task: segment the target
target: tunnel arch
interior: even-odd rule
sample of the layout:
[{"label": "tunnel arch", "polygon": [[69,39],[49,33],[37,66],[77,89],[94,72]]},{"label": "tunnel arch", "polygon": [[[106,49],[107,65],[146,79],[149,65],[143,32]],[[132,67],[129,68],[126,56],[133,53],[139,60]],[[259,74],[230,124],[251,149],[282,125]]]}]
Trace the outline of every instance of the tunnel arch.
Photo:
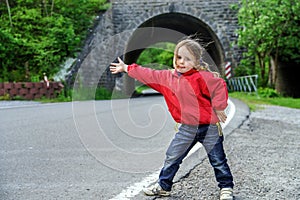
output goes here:
[{"label": "tunnel arch", "polygon": [[[125,48],[125,62],[130,63],[136,62],[136,61],[143,50],[149,46],[161,42],[166,42],[177,43],[179,39],[185,36],[193,35],[202,42],[200,43],[204,45],[210,44],[205,48],[215,64],[210,63],[213,69],[212,70],[218,71],[222,73],[222,66],[224,62],[224,50],[219,39],[209,25],[204,22],[200,19],[190,15],[176,12],[166,13],[154,16],[141,23],[131,35]],[[216,64],[217,69],[214,68]]]}]

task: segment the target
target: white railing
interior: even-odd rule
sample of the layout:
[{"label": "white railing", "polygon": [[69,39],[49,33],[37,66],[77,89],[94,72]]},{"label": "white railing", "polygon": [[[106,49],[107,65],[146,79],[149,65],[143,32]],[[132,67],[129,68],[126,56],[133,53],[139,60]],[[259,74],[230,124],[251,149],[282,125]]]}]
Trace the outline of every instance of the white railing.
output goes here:
[{"label": "white railing", "polygon": [[258,75],[248,75],[250,76],[233,77],[228,80],[227,81],[227,87],[229,91],[234,91],[251,92],[257,92],[257,83]]}]

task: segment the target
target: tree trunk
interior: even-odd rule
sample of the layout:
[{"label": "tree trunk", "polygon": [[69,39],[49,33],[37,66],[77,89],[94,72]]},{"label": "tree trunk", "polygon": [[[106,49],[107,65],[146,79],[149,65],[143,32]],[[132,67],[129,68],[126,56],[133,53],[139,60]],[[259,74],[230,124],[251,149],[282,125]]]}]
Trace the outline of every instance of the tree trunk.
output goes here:
[{"label": "tree trunk", "polygon": [[265,80],[265,68],[264,57],[259,54],[258,55],[258,60],[260,67],[261,74],[261,78],[263,86],[265,86],[266,81]]},{"label": "tree trunk", "polygon": [[269,81],[268,81],[270,86],[272,87],[276,86],[275,85],[276,80],[275,82],[275,76],[277,72],[274,58],[272,57],[270,58],[269,69]]},{"label": "tree trunk", "polygon": [[274,80],[274,84],[276,84],[278,75],[279,62],[278,59],[279,50],[277,46],[276,49],[274,61],[274,77],[273,75]]},{"label": "tree trunk", "polygon": [[50,17],[51,15],[52,17],[54,6],[54,0],[52,0],[51,9]]},{"label": "tree trunk", "polygon": [[11,15],[10,6],[8,0],[6,0],[6,3],[9,17],[10,23],[11,28],[13,26],[12,23],[12,19]]},{"label": "tree trunk", "polygon": [[[47,4],[46,0],[42,0],[43,8],[45,12],[46,16],[48,16]],[[43,16],[44,16],[44,15],[43,14]]]}]

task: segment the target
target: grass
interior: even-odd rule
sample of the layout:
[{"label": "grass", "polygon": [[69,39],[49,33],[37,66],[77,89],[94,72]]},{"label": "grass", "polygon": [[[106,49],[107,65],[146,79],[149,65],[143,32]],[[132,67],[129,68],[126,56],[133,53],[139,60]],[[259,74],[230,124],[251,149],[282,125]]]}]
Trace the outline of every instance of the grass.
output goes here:
[{"label": "grass", "polygon": [[247,104],[252,111],[257,109],[261,106],[259,105],[274,105],[287,107],[292,108],[300,109],[300,100],[299,98],[281,97],[282,96],[274,97],[266,97],[263,95],[258,94],[254,93],[236,92],[230,92],[229,95],[230,97],[238,99],[242,101]]}]

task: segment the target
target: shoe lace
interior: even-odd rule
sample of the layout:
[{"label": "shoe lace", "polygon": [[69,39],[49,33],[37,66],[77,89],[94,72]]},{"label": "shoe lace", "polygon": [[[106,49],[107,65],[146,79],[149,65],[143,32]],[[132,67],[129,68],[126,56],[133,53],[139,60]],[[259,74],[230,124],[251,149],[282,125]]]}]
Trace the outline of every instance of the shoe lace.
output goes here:
[{"label": "shoe lace", "polygon": [[221,195],[224,196],[232,196],[232,189],[222,189],[221,191]]}]

